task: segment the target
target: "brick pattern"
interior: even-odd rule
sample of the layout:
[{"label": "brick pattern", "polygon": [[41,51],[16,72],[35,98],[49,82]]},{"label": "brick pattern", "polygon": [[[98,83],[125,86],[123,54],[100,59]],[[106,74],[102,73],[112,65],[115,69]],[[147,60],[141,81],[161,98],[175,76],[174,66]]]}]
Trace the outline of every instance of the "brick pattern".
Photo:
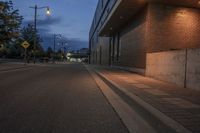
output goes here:
[{"label": "brick pattern", "polygon": [[[121,31],[121,44],[122,48],[121,57],[121,62],[119,65],[123,66],[145,68],[145,52],[152,52],[165,51],[177,49],[192,48],[196,48],[200,47],[200,40],[199,36],[200,30],[200,11],[199,9],[165,5],[159,4],[149,4],[148,9],[144,9],[136,16],[124,27],[122,27]],[[109,45],[109,41],[106,41],[107,45]],[[145,18],[147,13],[147,19]],[[109,58],[105,56],[104,58]],[[133,59],[130,61],[129,59]]]},{"label": "brick pattern", "polygon": [[[117,33],[120,32],[120,40],[121,50],[119,62],[114,62],[112,65],[123,67],[132,68],[140,68],[147,71],[147,75],[158,79],[175,83],[184,86],[185,74],[185,61],[182,61],[185,59],[185,55],[179,57],[161,56],[157,58],[147,58],[151,56],[146,57],[146,53],[155,54],[159,52],[166,51],[184,51],[186,48],[189,49],[189,53],[196,52],[196,56],[189,57],[187,75],[188,84],[187,87],[192,88],[199,90],[199,72],[199,62],[198,58],[199,54],[199,51],[195,51],[195,49],[200,48],[200,10],[196,8],[189,8],[178,6],[172,6],[168,5],[151,3],[143,9],[126,24],[127,25],[121,27],[121,30],[115,32]],[[94,41],[92,55],[93,64],[97,64],[108,65],[110,56],[109,53],[109,38],[99,37],[98,41]],[[102,47],[101,62],[100,59],[100,45]],[[152,59],[154,59],[154,63],[152,66],[151,63]],[[194,48],[194,50],[190,49]]]},{"label": "brick pattern", "polygon": [[100,44],[102,48],[102,52],[101,56],[102,56],[101,60],[101,64],[104,65],[108,65],[109,63],[109,38],[107,37],[101,37],[100,40]]},{"label": "brick pattern", "polygon": [[200,11],[199,9],[191,8],[185,8],[183,7],[154,4],[150,4],[148,10],[148,15],[147,24],[148,22],[147,30],[148,28],[147,35],[148,33],[147,40],[147,51],[150,52],[166,51],[174,49],[176,49],[193,48],[200,47],[200,40],[199,36],[200,30]]},{"label": "brick pattern", "polygon": [[146,21],[146,17],[147,13],[146,10],[143,10],[143,11],[133,18],[133,20],[122,30],[120,39],[121,45],[121,54],[120,61],[122,61],[118,64],[121,66],[131,67],[140,68],[145,68],[146,60],[146,50],[145,43]]},{"label": "brick pattern", "polygon": [[[166,115],[179,123],[189,130],[195,133],[199,133],[200,131],[200,93],[194,90],[190,90],[176,86],[175,85],[164,82],[159,81],[144,77],[134,74],[123,71],[116,70],[112,69],[108,69],[96,68],[97,69],[103,74],[111,80],[130,92],[136,95],[146,102]],[[126,81],[126,78],[135,82],[131,83]],[[138,84],[142,84],[140,86],[136,85]],[[124,76],[124,79],[120,78]],[[149,87],[144,87],[144,86],[148,86]]]}]

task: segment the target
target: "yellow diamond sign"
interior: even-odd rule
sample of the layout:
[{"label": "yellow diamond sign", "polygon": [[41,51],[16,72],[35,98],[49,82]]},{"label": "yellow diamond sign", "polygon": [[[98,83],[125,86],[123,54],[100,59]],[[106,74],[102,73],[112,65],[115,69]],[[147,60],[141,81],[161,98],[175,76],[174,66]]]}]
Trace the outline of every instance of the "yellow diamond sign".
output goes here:
[{"label": "yellow diamond sign", "polygon": [[20,45],[26,49],[31,45],[26,41],[25,41]]}]

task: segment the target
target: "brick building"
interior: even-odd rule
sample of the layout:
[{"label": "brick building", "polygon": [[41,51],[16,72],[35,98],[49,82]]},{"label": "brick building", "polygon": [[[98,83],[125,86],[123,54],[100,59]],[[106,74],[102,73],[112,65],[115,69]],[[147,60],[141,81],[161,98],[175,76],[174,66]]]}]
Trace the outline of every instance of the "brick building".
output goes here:
[{"label": "brick building", "polygon": [[179,85],[185,87],[200,90],[200,8],[200,0],[99,0],[90,31],[89,39],[90,41],[90,63],[93,64],[108,65],[131,70],[141,74],[161,80],[171,82]]}]

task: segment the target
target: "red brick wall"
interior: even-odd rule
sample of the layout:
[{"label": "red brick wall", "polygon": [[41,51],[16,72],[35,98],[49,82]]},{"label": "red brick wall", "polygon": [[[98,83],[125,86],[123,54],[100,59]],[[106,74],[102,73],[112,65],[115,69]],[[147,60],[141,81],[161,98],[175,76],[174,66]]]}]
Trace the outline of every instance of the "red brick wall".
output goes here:
[{"label": "red brick wall", "polygon": [[109,38],[107,37],[101,37],[100,39],[100,43],[102,51],[101,62],[102,65],[108,65],[109,63]]},{"label": "red brick wall", "polygon": [[[200,46],[200,9],[180,7],[170,6],[164,5],[150,4],[148,9],[147,28],[146,45],[147,43],[147,52],[146,75],[157,79],[170,82],[175,83],[179,85],[184,86],[186,80],[186,87],[195,89],[199,90],[199,75],[200,67],[199,57],[200,49],[198,49]],[[186,47],[189,50],[186,53]]]},{"label": "red brick wall", "polygon": [[136,16],[132,19],[128,25],[124,28],[123,29],[120,35],[121,51],[120,61],[119,65],[121,66],[139,68],[144,69],[146,65],[146,51],[145,42],[146,24],[146,19],[147,11],[148,10],[144,9]]},{"label": "red brick wall", "polygon": [[176,49],[193,48],[200,47],[200,36],[199,38],[200,32],[200,11],[199,9],[189,8],[179,7],[164,5],[154,4],[150,4],[149,6],[148,13],[148,17],[147,22],[148,22],[147,43],[148,47],[147,51],[150,52],[166,51],[167,50]]},{"label": "red brick wall", "polygon": [[[166,5],[154,4],[149,4],[146,8],[142,9],[137,15],[130,20],[128,24],[127,24],[118,31],[116,32],[120,32],[120,42],[121,48],[120,59],[118,63],[114,62],[113,66],[114,65],[139,68],[146,69],[146,52],[150,53],[154,52],[174,50],[175,49],[196,48],[200,47],[200,9],[180,7]],[[101,62],[104,66],[109,64],[109,38],[100,37],[98,43],[94,46],[97,51],[97,59],[96,63],[99,64],[100,62],[100,45],[102,48],[102,55]]]}]

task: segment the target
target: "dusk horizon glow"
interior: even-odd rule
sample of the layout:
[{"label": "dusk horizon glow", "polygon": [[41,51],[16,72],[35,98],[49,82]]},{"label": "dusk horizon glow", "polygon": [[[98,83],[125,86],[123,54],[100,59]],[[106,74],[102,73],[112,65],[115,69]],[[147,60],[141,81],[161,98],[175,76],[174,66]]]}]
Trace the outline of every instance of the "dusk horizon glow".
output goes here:
[{"label": "dusk horizon glow", "polygon": [[[42,44],[45,49],[49,48],[47,47],[52,47],[53,39],[53,34],[62,34],[63,38],[67,40],[71,48],[75,50],[85,47],[88,47],[88,36],[90,27],[92,22],[92,18],[93,18],[96,6],[98,0],[74,0],[56,1],[48,0],[44,1],[36,0],[12,0],[14,5],[14,9],[19,9],[20,15],[22,15],[24,19],[23,18],[23,22],[22,27],[27,25],[28,24],[33,24],[34,16],[34,10],[29,7],[37,5],[38,7],[49,6],[51,11],[51,15],[47,17],[45,9],[38,10],[38,15],[37,28],[41,37],[43,38],[43,42]],[[59,47],[60,46],[57,46],[57,51]]]}]

